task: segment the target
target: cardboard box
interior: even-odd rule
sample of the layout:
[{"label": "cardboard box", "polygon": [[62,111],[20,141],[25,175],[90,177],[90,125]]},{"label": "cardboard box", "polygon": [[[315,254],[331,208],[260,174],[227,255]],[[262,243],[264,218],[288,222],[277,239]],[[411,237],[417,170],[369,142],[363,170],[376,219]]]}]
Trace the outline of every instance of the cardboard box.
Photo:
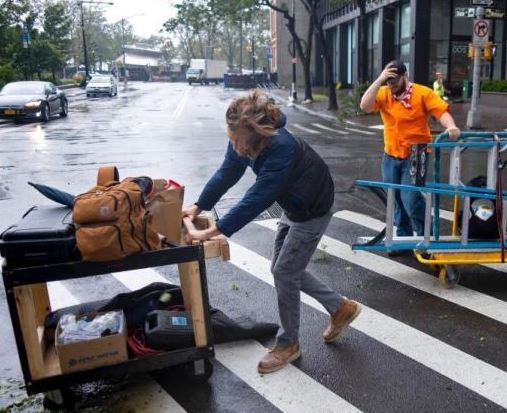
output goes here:
[{"label": "cardboard box", "polygon": [[[109,365],[114,365],[128,360],[127,345],[127,330],[126,321],[123,313],[120,309],[122,320],[120,331],[116,334],[111,335],[89,340],[65,344],[60,344],[58,339],[61,329],[60,322],[58,325],[55,334],[55,345],[61,367],[62,373],[69,373],[77,371],[86,370]],[[88,317],[91,314],[86,314],[76,318]],[[91,315],[99,315],[105,313],[95,313]]]},{"label": "cardboard box", "polygon": [[148,199],[146,207],[153,217],[153,223],[156,231],[166,237],[167,241],[175,245],[180,245],[181,241],[181,234],[182,212],[184,193],[184,187],[172,185],[167,188],[166,186],[168,181],[163,179],[154,179],[154,194]]}]

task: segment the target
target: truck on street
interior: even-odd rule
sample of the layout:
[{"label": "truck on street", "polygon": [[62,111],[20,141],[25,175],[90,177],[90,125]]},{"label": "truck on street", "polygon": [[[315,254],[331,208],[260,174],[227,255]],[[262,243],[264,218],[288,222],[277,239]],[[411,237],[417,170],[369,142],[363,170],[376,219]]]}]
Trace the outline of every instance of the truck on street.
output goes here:
[{"label": "truck on street", "polygon": [[227,62],[222,60],[202,59],[191,59],[190,66],[187,71],[186,76],[189,86],[193,83],[207,84],[212,83],[218,84],[218,83],[223,81],[224,74],[227,72]]}]

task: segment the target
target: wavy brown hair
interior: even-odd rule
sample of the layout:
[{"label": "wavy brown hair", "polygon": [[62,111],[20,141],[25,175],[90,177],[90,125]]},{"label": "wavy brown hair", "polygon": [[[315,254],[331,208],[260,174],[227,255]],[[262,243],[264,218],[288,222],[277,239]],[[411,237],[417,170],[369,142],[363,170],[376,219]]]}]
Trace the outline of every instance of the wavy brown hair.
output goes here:
[{"label": "wavy brown hair", "polygon": [[280,107],[270,98],[266,94],[259,90],[254,90],[246,96],[235,99],[229,106],[226,113],[226,121],[228,128],[232,131],[244,135],[248,144],[254,152],[258,152],[266,146],[272,136],[276,135],[277,131],[280,126],[281,114]]}]

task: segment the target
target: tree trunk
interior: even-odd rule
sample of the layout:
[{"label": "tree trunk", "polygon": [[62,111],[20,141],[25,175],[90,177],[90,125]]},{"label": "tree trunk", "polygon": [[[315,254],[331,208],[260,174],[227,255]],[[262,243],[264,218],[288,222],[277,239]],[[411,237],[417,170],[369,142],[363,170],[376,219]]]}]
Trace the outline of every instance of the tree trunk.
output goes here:
[{"label": "tree trunk", "polygon": [[358,48],[358,83],[365,83],[368,79],[368,72],[367,63],[368,59],[367,54],[367,40],[368,32],[367,34],[366,13],[366,7],[365,0],[358,0],[357,3],[360,12],[358,20],[358,33],[359,37]]},{"label": "tree trunk", "polygon": [[338,106],[336,92],[336,84],[333,78],[333,74],[331,57],[329,53],[329,49],[326,40],[322,22],[318,23],[318,37],[320,40],[324,58],[326,71],[326,78],[327,78],[329,98],[328,103],[328,110],[338,110]]}]

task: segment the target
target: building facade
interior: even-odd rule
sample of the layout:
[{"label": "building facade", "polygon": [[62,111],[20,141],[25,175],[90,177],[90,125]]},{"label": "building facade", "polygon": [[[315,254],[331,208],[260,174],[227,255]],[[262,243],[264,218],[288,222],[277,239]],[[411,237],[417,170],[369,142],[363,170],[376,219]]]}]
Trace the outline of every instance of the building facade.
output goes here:
[{"label": "building facade", "polygon": [[[371,81],[379,74],[386,63],[393,59],[399,59],[407,65],[410,78],[419,83],[431,85],[437,71],[442,72],[447,86],[455,94],[461,93],[464,81],[472,81],[473,60],[468,57],[469,44],[472,40],[473,23],[475,10],[471,0],[368,0],[365,20],[367,27],[367,61],[368,77]],[[321,16],[327,15],[324,25],[333,60],[333,80],[340,82],[344,85],[352,85],[357,82],[358,48],[358,27],[359,11],[353,4],[333,9],[334,0],[322,0]],[[505,79],[507,66],[506,61],[506,37],[507,27],[505,14],[506,0],[494,0],[494,5],[485,8],[490,21],[489,40],[494,43],[492,60],[481,60],[481,79]],[[326,82],[323,62],[317,48],[314,58],[316,84]],[[280,37],[280,30],[276,36]]]},{"label": "building facade", "polygon": [[[292,37],[286,26],[287,21],[282,14],[270,8],[270,67],[271,73],[278,73],[278,82],[283,86],[290,87],[292,80],[292,57],[291,53],[292,45]],[[291,2],[279,0],[273,0],[272,3],[279,7],[288,6],[289,13],[292,15],[295,10],[296,32],[300,38],[306,41],[309,22],[309,16],[299,0],[295,0]],[[298,61],[296,75],[296,85],[303,85],[304,80],[302,66],[299,58]],[[312,59],[311,71],[315,73],[315,60]],[[314,40],[313,47],[315,47]]]}]

